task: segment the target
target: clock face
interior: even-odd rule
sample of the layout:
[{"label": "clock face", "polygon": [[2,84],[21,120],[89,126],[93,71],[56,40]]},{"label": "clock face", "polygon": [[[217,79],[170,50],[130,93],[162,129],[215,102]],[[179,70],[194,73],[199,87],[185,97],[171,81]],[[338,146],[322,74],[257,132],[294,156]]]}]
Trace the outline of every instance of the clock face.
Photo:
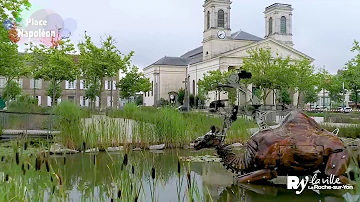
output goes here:
[{"label": "clock face", "polygon": [[170,99],[174,99],[174,95],[170,95]]},{"label": "clock face", "polygon": [[218,37],[219,39],[223,39],[227,36],[226,35],[225,31],[222,30],[218,32]]}]

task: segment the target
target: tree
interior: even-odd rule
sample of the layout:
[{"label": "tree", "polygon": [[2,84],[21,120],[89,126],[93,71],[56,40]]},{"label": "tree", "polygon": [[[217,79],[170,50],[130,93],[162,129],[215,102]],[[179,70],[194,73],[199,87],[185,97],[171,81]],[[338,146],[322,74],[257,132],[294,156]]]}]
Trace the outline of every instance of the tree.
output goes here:
[{"label": "tree", "polygon": [[14,81],[9,81],[11,82],[7,82],[7,83],[4,90],[3,95],[3,96],[6,101],[15,100],[16,97],[22,94],[22,89],[20,87],[18,82]]},{"label": "tree", "polygon": [[293,72],[294,70],[290,64],[290,57],[283,58],[277,54],[276,58],[272,56],[270,49],[257,48],[248,51],[249,57],[243,59],[243,69],[252,73],[252,78],[248,81],[262,91],[259,97],[264,103],[268,95],[278,89],[278,90],[292,88],[294,85],[294,78],[295,76]]},{"label": "tree", "polygon": [[280,93],[280,97],[279,102],[280,102],[284,105],[287,104],[287,105],[291,104],[291,101],[293,100],[291,100],[289,92],[286,90],[282,89]]},{"label": "tree", "polygon": [[309,88],[304,91],[304,99],[305,103],[310,103],[310,108],[311,106],[311,104],[318,101],[318,90],[315,89],[315,86],[313,86]]},{"label": "tree", "polygon": [[[209,71],[208,74],[204,74],[203,79],[199,80],[197,84],[199,90],[198,94],[200,98],[208,98],[208,93],[212,91],[215,91],[217,96],[216,97],[220,98],[220,96],[221,90],[217,88],[218,84],[223,84],[227,83],[227,81],[228,77],[231,72],[225,72],[223,73],[219,70],[215,70],[213,71]],[[233,90],[229,90],[230,94],[230,98],[233,102],[233,97],[235,96],[235,100],[236,98],[236,93],[235,91],[235,95],[232,95],[234,94]]]},{"label": "tree", "polygon": [[123,98],[128,99],[132,97],[135,97],[136,93],[143,92],[147,92],[152,90],[151,82],[150,82],[149,78],[146,78],[143,73],[138,71],[138,67],[134,66],[133,66],[130,71],[127,72],[125,76],[121,79],[117,85],[117,86],[120,90],[120,97]]},{"label": "tree", "polygon": [[185,95],[185,90],[182,88],[180,88],[178,92],[178,101],[182,106],[184,101]]},{"label": "tree", "polygon": [[[69,39],[59,40],[53,40],[53,46],[51,47],[47,46],[43,44],[35,45],[32,43],[29,44],[29,48],[26,49],[26,53],[28,54],[29,62],[34,69],[32,69],[34,79],[42,79],[50,82],[50,86],[58,86],[61,82],[66,80],[71,82],[77,79],[79,72],[78,66],[75,63],[74,58],[75,50],[74,46]],[[56,93],[56,88],[51,88],[53,89],[52,98],[52,107],[55,103],[55,101],[58,97],[60,95]]]},{"label": "tree", "polygon": [[315,72],[315,68],[311,64],[311,60],[310,62],[307,58],[302,60],[296,61],[294,65],[293,65],[295,77],[291,77],[294,79],[295,86],[297,89],[298,94],[297,103],[297,108],[299,107],[300,101],[300,95],[304,93],[307,89],[311,88],[317,84],[316,76],[314,72]]},{"label": "tree", "polygon": [[95,106],[96,97],[100,95],[101,91],[100,86],[100,82],[95,77],[93,81],[92,79],[91,85],[88,85],[89,80],[84,80],[84,86],[86,86],[85,95],[85,99],[89,99],[91,104],[90,107],[92,110]]},{"label": "tree", "polygon": [[135,101],[136,105],[143,105],[143,96],[142,95],[138,95],[135,97]]},{"label": "tree", "polygon": [[[92,93],[100,98],[103,90],[105,77],[114,77],[119,74],[120,69],[121,71],[126,73],[130,64],[130,60],[134,52],[127,55],[122,55],[115,45],[116,43],[115,39],[111,36],[107,36],[105,40],[101,40],[101,47],[97,47],[93,42],[90,36],[88,36],[85,31],[84,41],[78,44],[78,47],[80,51],[79,59],[79,63],[83,78],[88,85],[93,87]],[[99,99],[99,106],[101,110],[101,99]],[[91,97],[93,102],[96,99],[92,96]]]},{"label": "tree", "polygon": [[228,99],[230,104],[235,104],[235,103],[237,99],[237,89],[225,87],[226,88],[219,89],[217,86],[220,84],[225,84],[229,83],[228,80],[229,76],[233,73],[237,73],[237,70],[231,70],[226,72],[222,72],[219,70],[215,70],[213,71],[209,71],[207,75],[205,73],[203,79],[199,80],[197,86],[198,84],[198,95],[196,99],[200,101],[205,101],[208,97],[208,93],[212,91],[215,91],[218,96],[217,98],[221,99],[220,98],[220,94],[223,90],[228,95]]},{"label": "tree", "polygon": [[53,97],[53,100],[54,104],[57,104],[56,100],[61,97],[62,92],[61,85],[59,84],[55,84],[55,87],[53,82],[49,83],[49,86],[46,92],[46,95],[50,97]]},{"label": "tree", "polygon": [[356,55],[346,63],[346,67],[343,68],[342,75],[344,79],[345,83],[347,89],[351,90],[354,95],[355,100],[355,106],[357,109],[357,104],[359,100],[357,99],[359,94],[360,86],[360,47],[359,42],[355,40],[351,49],[351,52],[356,52]]},{"label": "tree", "polygon": [[29,0],[2,0],[0,9],[1,21],[11,18],[15,20],[19,18],[21,13],[23,9],[29,9],[31,6]]},{"label": "tree", "polygon": [[342,77],[341,77],[338,75],[332,75],[330,78],[329,82],[326,88],[329,92],[329,96],[332,101],[338,102],[342,102],[344,101],[344,97],[342,93],[343,93],[343,82]]},{"label": "tree", "polygon": [[[4,0],[1,2],[0,13],[1,17],[0,36],[0,75],[5,77],[7,82],[6,81],[6,86],[10,86],[6,89],[14,89],[15,85],[12,83],[13,79],[18,78],[21,76],[26,75],[27,71],[24,65],[24,60],[23,55],[18,54],[18,45],[9,39],[10,35],[9,36],[10,31],[6,30],[3,25],[6,20],[12,22],[16,21],[19,17],[23,9],[28,9],[31,5],[28,0]],[[14,26],[13,24],[13,29],[15,29]]]},{"label": "tree", "polygon": [[360,100],[360,94],[357,95],[357,98],[355,93],[351,93],[350,95],[350,99],[351,101]]}]

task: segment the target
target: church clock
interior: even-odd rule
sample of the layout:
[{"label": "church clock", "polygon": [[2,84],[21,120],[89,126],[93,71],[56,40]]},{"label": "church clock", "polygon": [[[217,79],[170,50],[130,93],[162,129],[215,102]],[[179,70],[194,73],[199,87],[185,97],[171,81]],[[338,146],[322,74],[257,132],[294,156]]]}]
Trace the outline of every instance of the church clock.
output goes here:
[{"label": "church clock", "polygon": [[226,32],[223,30],[219,30],[221,31],[218,31],[217,35],[219,39],[225,39],[226,35]]}]

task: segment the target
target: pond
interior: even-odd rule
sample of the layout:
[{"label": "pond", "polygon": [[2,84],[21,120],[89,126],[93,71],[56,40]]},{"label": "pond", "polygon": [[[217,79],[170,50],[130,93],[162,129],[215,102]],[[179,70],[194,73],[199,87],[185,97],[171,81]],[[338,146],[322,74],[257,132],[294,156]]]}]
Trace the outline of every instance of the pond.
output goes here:
[{"label": "pond", "polygon": [[[133,151],[127,154],[127,158],[124,158],[125,152],[109,153],[103,152],[95,154],[85,153],[63,156],[50,156],[48,160],[50,169],[46,165],[46,159],[41,165],[40,171],[35,171],[37,166],[34,159],[20,158],[18,166],[15,160],[6,163],[6,158],[1,164],[1,170],[12,178],[13,182],[10,180],[10,185],[0,185],[0,193],[22,191],[25,185],[28,191],[33,193],[31,200],[58,201],[62,192],[64,201],[134,201],[136,197],[138,201],[157,201],[161,202],[174,201],[190,201],[190,197],[195,201],[245,201],[249,202],[262,201],[328,201],[346,201],[341,197],[319,195],[312,191],[304,191],[300,196],[295,194],[295,190],[287,190],[285,186],[272,186],[243,184],[239,186],[233,184],[233,174],[225,169],[220,162],[180,162],[180,175],[178,168],[178,157],[214,155],[214,150],[193,151],[189,150],[168,150],[155,152],[145,151]],[[22,183],[15,183],[17,177],[21,178]],[[25,166],[21,166],[24,161]],[[27,166],[27,162],[32,165]],[[24,167],[26,171],[24,176]]]}]

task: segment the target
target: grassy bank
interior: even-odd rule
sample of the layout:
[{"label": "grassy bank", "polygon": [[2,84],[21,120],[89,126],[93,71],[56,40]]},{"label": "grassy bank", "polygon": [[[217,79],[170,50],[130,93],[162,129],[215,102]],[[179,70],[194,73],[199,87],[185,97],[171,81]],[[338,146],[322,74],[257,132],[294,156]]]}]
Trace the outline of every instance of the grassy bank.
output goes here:
[{"label": "grassy bank", "polygon": [[338,135],[339,137],[352,138],[360,138],[360,125],[350,126],[344,127],[340,127],[330,126],[326,124],[322,124],[321,126],[325,129],[331,132],[332,131],[333,131],[337,128],[339,128],[339,132]]},{"label": "grassy bank", "polygon": [[[58,138],[66,147],[74,149],[81,150],[95,147],[104,148],[116,146],[127,146],[147,148],[150,145],[165,143],[167,148],[178,148],[187,145],[198,137],[203,135],[209,131],[211,125],[221,127],[224,121],[220,118],[212,117],[197,113],[182,113],[172,108],[163,108],[159,109],[149,108],[141,108],[129,103],[121,110],[108,111],[108,117],[94,117],[89,119],[85,119],[78,106],[71,104],[73,103],[63,102],[57,107],[55,111],[57,118],[57,127],[62,131]],[[247,129],[257,125],[244,119],[239,118],[232,126],[225,140],[229,143],[238,142],[244,142],[249,136]]]},{"label": "grassy bank", "polygon": [[320,112],[322,113],[305,112],[308,116],[313,117],[324,117],[324,121],[327,122],[338,123],[342,123],[359,124],[360,122],[360,114],[359,112],[343,113],[338,112],[338,113],[329,112],[329,113],[324,112],[326,113]]}]

